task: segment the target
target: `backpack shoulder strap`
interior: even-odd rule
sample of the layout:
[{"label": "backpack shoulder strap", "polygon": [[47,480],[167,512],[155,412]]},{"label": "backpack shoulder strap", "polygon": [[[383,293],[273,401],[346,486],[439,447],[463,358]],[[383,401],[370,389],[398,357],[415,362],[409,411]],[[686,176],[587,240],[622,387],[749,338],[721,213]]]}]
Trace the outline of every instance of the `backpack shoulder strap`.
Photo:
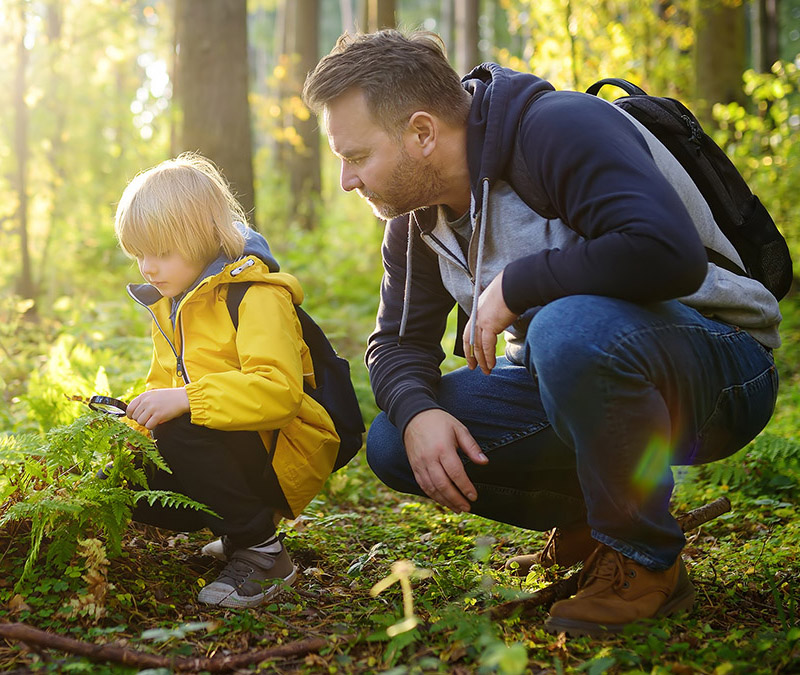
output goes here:
[{"label": "backpack shoulder strap", "polygon": [[227,307],[234,329],[238,330],[239,316],[239,306],[247,290],[253,284],[251,282],[228,283],[228,292],[226,302]]}]

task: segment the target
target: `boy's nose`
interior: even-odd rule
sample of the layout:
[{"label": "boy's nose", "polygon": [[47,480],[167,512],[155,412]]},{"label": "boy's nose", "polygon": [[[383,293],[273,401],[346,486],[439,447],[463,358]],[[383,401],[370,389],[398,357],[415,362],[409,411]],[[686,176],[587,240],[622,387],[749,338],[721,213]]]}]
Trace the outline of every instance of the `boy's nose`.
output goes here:
[{"label": "boy's nose", "polygon": [[148,278],[152,276],[156,271],[156,267],[154,262],[149,256],[145,256],[139,260],[139,265],[140,271],[143,276]]}]

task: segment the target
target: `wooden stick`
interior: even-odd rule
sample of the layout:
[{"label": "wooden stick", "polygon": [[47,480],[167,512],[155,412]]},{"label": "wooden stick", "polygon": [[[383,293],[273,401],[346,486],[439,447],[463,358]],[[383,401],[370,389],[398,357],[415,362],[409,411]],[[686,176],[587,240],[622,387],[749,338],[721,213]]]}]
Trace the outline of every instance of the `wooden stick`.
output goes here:
[{"label": "wooden stick", "polygon": [[[521,609],[524,615],[541,606],[549,606],[562,599],[568,598],[577,592],[580,571],[571,574],[523,598],[506,602],[488,609],[493,618],[505,618],[517,609]],[[676,519],[684,532],[690,531],[731,510],[731,500],[723,496],[709,503],[685,513]]]},{"label": "wooden stick", "polygon": [[271,659],[298,656],[317,651],[329,644],[329,640],[324,638],[311,638],[266,649],[219,657],[194,657],[166,656],[144,652],[113,644],[94,644],[41,630],[22,623],[0,623],[0,637],[25,643],[32,646],[56,649],[60,651],[85,657],[94,662],[115,662],[145,668],[165,668],[175,671],[192,672],[205,671],[218,673],[231,671]]},{"label": "wooden stick", "polygon": [[690,531],[731,510],[731,503],[729,499],[723,496],[707,504],[692,510],[678,517],[677,520],[684,532]]}]

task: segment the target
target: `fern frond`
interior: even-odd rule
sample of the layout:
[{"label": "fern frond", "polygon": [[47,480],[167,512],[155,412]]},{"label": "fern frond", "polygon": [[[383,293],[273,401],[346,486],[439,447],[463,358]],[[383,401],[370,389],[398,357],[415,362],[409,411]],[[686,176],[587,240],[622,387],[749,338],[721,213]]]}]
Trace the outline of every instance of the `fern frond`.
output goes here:
[{"label": "fern frond", "polygon": [[203,512],[213,516],[219,518],[217,514],[207,506],[188,497],[188,496],[175,492],[159,490],[146,490],[134,493],[134,501],[137,502],[143,499],[147,501],[150,506],[156,503],[166,508],[188,508],[194,510]]}]

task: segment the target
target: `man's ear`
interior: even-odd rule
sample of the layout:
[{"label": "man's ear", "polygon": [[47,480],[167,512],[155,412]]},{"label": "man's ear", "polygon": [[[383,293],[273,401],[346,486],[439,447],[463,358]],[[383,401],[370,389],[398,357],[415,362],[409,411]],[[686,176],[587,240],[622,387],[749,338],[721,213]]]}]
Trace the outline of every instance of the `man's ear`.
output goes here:
[{"label": "man's ear", "polygon": [[427,112],[423,111],[417,111],[411,115],[408,124],[407,131],[410,135],[411,144],[423,157],[427,157],[434,151],[438,138],[438,121],[434,116]]}]

